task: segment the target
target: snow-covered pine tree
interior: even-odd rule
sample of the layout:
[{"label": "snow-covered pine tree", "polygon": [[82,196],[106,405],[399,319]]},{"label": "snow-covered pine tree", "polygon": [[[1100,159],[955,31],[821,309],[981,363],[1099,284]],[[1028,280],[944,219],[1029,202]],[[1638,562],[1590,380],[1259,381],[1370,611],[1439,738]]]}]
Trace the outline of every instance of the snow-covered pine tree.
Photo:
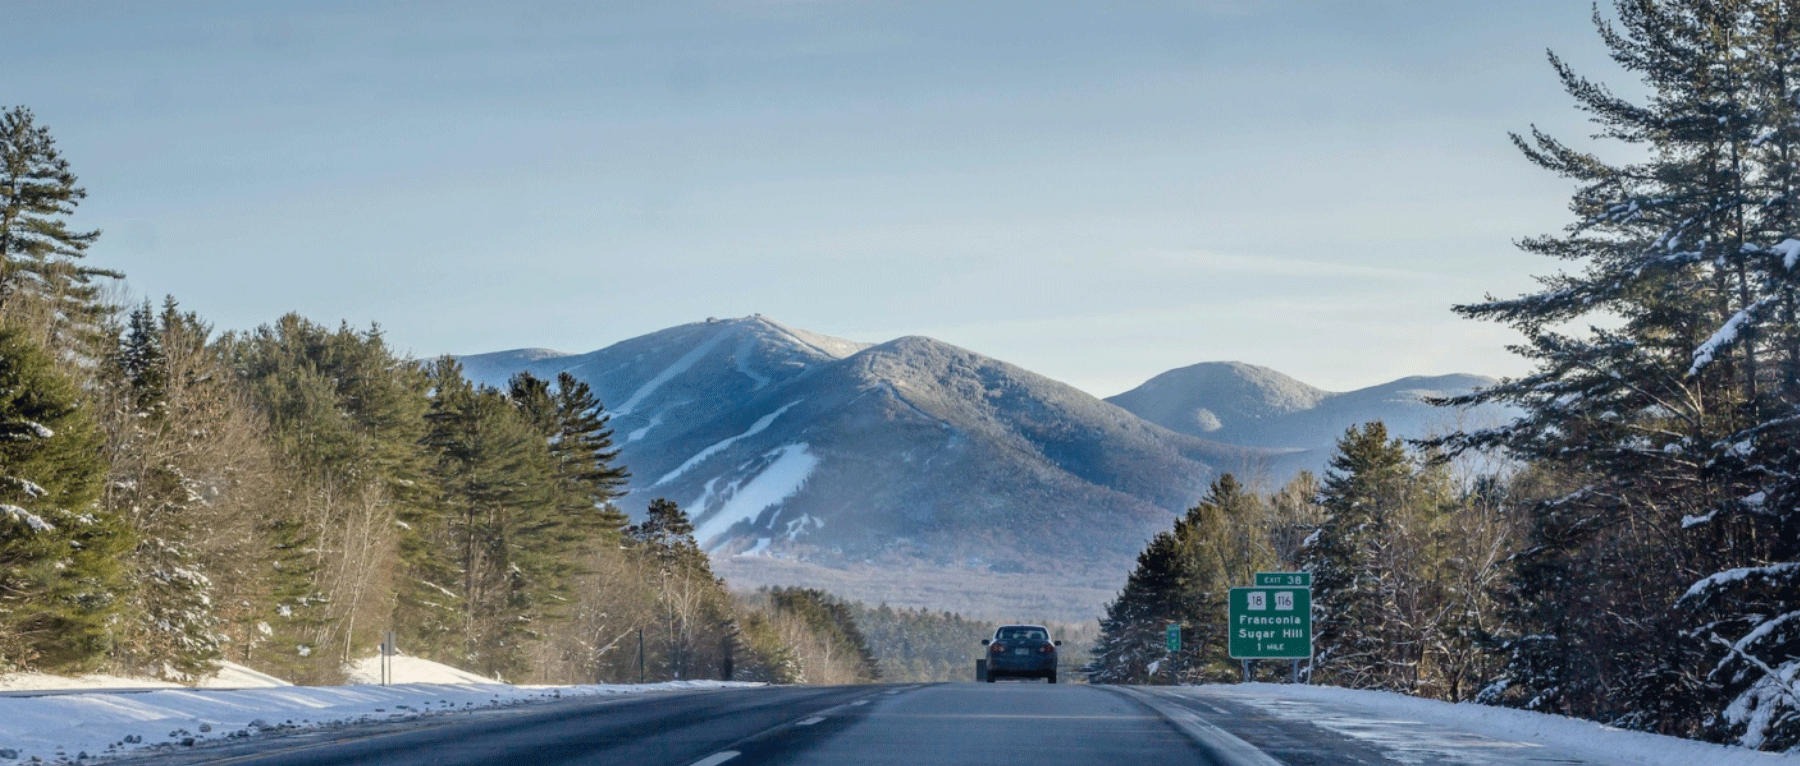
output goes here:
[{"label": "snow-covered pine tree", "polygon": [[132,673],[161,676],[167,668],[188,679],[207,670],[220,655],[221,636],[212,598],[213,585],[192,543],[205,520],[193,517],[206,502],[206,487],[188,473],[194,466],[194,445],[218,425],[199,421],[190,407],[171,412],[168,356],[164,337],[171,336],[185,354],[204,354],[207,330],[194,316],[181,314],[170,299],[160,319],[147,300],[129,314],[108,373],[113,389],[105,399],[115,411],[108,414],[108,453],[112,458],[105,504],[128,520],[136,535],[136,545],[125,557],[132,585],[116,630],[119,639],[113,649],[114,662]]},{"label": "snow-covered pine tree", "polygon": [[96,505],[106,468],[100,459],[100,438],[87,411],[78,405],[74,385],[56,370],[48,354],[14,329],[0,329],[0,668],[57,671],[89,669],[103,659],[111,638],[109,622],[119,612],[120,596],[127,586],[117,557],[131,546],[131,534],[118,518]]},{"label": "snow-covered pine tree", "polygon": [[1391,438],[1380,421],[1349,429],[1339,440],[1327,468],[1318,499],[1326,515],[1322,524],[1302,548],[1302,568],[1313,573],[1314,657],[1307,670],[1313,679],[1355,688],[1392,688],[1394,673],[1388,609],[1393,573],[1379,553],[1394,534],[1393,521],[1403,510],[1413,482],[1412,462],[1402,441]]},{"label": "snow-covered pine tree", "polygon": [[[1800,743],[1799,704],[1787,679],[1800,669],[1800,601],[1795,592],[1800,426],[1800,343],[1794,287],[1800,250],[1793,207],[1797,7],[1782,0],[1616,0],[1616,21],[1594,18],[1614,61],[1643,80],[1650,96],[1639,104],[1579,75],[1552,54],[1551,61],[1566,90],[1601,129],[1598,137],[1635,147],[1643,159],[1614,164],[1539,132],[1514,141],[1532,162],[1579,183],[1570,207],[1576,219],[1562,234],[1524,239],[1521,247],[1576,267],[1545,278],[1541,292],[1456,307],[1465,316],[1509,323],[1526,337],[1516,350],[1535,364],[1534,372],[1448,403],[1505,403],[1525,412],[1516,422],[1443,440],[1450,449],[1496,448],[1530,465],[1561,490],[1535,508],[1532,544],[1518,555],[1511,665],[1489,697],[1672,733],[1699,734],[1706,713],[1658,701],[1693,700],[1712,713],[1711,734],[1753,746],[1787,748]],[[1700,651],[1712,655],[1713,673],[1699,678]]]}]

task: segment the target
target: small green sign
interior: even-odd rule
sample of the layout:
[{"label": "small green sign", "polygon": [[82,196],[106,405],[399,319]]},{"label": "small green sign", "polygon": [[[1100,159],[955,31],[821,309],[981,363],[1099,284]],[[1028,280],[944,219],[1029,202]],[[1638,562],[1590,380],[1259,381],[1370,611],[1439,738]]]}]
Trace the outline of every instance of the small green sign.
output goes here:
[{"label": "small green sign", "polygon": [[1306,659],[1312,656],[1312,631],[1309,587],[1265,587],[1231,588],[1228,609],[1229,656],[1235,659]]},{"label": "small green sign", "polygon": [[1169,623],[1166,627],[1166,647],[1168,652],[1178,652],[1181,648],[1181,634],[1180,625],[1176,623]]},{"label": "small green sign", "polygon": [[1291,587],[1311,587],[1311,572],[1259,572],[1254,575],[1254,586]]}]

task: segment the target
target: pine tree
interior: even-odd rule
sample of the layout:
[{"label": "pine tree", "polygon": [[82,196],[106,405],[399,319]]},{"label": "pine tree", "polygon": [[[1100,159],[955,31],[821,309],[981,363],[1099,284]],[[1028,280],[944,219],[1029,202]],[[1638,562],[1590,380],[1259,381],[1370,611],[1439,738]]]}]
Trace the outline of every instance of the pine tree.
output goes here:
[{"label": "pine tree", "polygon": [[663,497],[650,502],[643,521],[625,529],[625,541],[646,565],[657,602],[655,626],[657,631],[663,677],[673,680],[703,677],[722,645],[720,638],[733,630],[722,581],[713,574],[707,557],[693,538],[694,527],[683,509]]},{"label": "pine tree", "polygon": [[546,543],[556,526],[550,489],[554,476],[548,448],[504,395],[492,388],[477,388],[467,382],[455,360],[444,358],[434,363],[432,408],[427,418],[432,427],[424,442],[437,456],[432,472],[440,492],[447,538],[460,584],[456,592],[462,611],[460,662],[481,672],[502,677],[526,671],[524,644],[534,637],[535,626],[556,590],[557,552]]},{"label": "pine tree", "polygon": [[[221,635],[213,604],[213,584],[193,543],[200,533],[194,526],[206,520],[193,518],[214,486],[194,475],[193,443],[216,425],[194,417],[193,398],[185,395],[171,407],[170,358],[164,346],[172,341],[181,355],[204,356],[208,330],[194,315],[180,313],[171,297],[159,317],[147,301],[130,313],[110,370],[116,389],[108,399],[114,411],[107,424],[112,468],[104,503],[129,521],[138,541],[125,558],[132,584],[124,614],[115,629],[120,639],[114,646],[114,661],[132,672],[159,676],[169,669],[188,679],[210,668],[220,654]],[[183,379],[175,385],[190,386],[197,382]]]},{"label": "pine tree", "polygon": [[1356,688],[1384,688],[1391,677],[1386,602],[1393,573],[1384,566],[1379,551],[1393,536],[1393,521],[1405,502],[1412,476],[1410,459],[1402,442],[1389,438],[1384,425],[1378,421],[1352,428],[1339,440],[1320,490],[1319,501],[1327,517],[1306,545],[1302,566],[1313,574],[1314,654],[1309,670],[1313,677]]},{"label": "pine tree", "polygon": [[1138,557],[1136,565],[1119,595],[1107,607],[1101,622],[1101,636],[1092,653],[1093,659],[1085,669],[1092,682],[1119,684],[1166,683],[1170,672],[1164,638],[1165,625],[1182,621],[1187,611],[1182,598],[1187,560],[1173,531],[1156,534]]},{"label": "pine tree", "polygon": [[[439,516],[420,443],[424,435],[429,381],[418,363],[392,353],[377,327],[362,332],[343,325],[334,331],[292,314],[251,332],[227,334],[219,346],[269,426],[271,440],[285,465],[288,499],[259,520],[267,543],[267,568],[257,579],[268,583],[262,618],[251,623],[268,636],[262,658],[297,680],[332,682],[344,662],[374,647],[384,629],[394,626],[407,635],[407,646],[438,645],[425,637],[443,635],[460,607],[443,604],[441,573],[432,569],[438,540],[427,538]],[[396,591],[401,613],[396,621]]]},{"label": "pine tree", "polygon": [[16,324],[19,317],[28,317],[24,324],[43,329],[42,343],[63,337],[58,346],[71,347],[93,341],[106,312],[94,280],[99,277],[120,278],[119,272],[84,266],[79,261],[101,232],[71,230],[65,221],[86,194],[55,145],[48,128],[37,124],[31,110],[16,106],[0,115],[0,314]]},{"label": "pine tree", "polygon": [[[1788,747],[1800,741],[1800,718],[1780,676],[1800,667],[1783,658],[1800,656],[1800,606],[1791,562],[1800,557],[1800,458],[1800,344],[1794,270],[1800,250],[1794,211],[1796,62],[1791,55],[1800,17],[1790,3],[1773,0],[1617,0],[1615,25],[1596,15],[1596,24],[1616,63],[1642,78],[1652,96],[1639,105],[1550,59],[1565,88],[1600,128],[1599,138],[1638,147],[1642,161],[1616,165],[1538,131],[1514,141],[1532,162],[1578,183],[1571,207],[1576,219],[1563,234],[1525,239],[1521,247],[1576,267],[1541,279],[1541,292],[1457,307],[1464,316],[1509,323],[1526,337],[1516,350],[1536,365],[1531,374],[1447,403],[1505,403],[1525,413],[1512,423],[1439,441],[1453,450],[1495,448],[1551,477],[1561,490],[1534,507],[1531,544],[1516,558],[1508,671],[1489,698],[1681,734],[1700,734],[1705,713],[1646,701],[1686,699],[1714,712],[1709,733],[1759,747]],[[1578,620],[1556,616],[1574,593],[1585,599]],[[1712,655],[1712,674],[1698,678],[1701,651]],[[1581,332],[1560,329],[1598,320],[1608,325]]]},{"label": "pine tree", "polygon": [[0,666],[50,671],[87,669],[102,659],[109,646],[109,622],[117,614],[126,585],[117,557],[131,546],[131,535],[119,519],[96,506],[106,468],[99,458],[99,437],[88,412],[78,405],[73,384],[54,369],[48,354],[12,329],[0,329]]}]

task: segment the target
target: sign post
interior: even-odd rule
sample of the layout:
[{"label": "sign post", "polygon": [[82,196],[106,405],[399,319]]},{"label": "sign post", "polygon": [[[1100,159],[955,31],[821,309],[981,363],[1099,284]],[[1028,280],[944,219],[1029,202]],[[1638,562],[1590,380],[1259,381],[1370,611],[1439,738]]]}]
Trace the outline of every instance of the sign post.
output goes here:
[{"label": "sign post", "polygon": [[1165,633],[1165,643],[1168,656],[1166,660],[1170,667],[1171,685],[1178,685],[1179,681],[1175,659],[1175,654],[1181,650],[1181,627],[1179,623],[1167,623]]},{"label": "sign post", "polygon": [[381,683],[384,687],[392,682],[392,658],[397,652],[396,636],[392,630],[384,632],[383,641],[380,648],[381,654],[380,668],[381,672]]},{"label": "sign post", "polygon": [[1312,656],[1312,627],[1310,597],[1310,573],[1256,573],[1256,587],[1231,588],[1228,607],[1229,657],[1245,661],[1246,681],[1249,677],[1249,659],[1289,659],[1296,663]]}]

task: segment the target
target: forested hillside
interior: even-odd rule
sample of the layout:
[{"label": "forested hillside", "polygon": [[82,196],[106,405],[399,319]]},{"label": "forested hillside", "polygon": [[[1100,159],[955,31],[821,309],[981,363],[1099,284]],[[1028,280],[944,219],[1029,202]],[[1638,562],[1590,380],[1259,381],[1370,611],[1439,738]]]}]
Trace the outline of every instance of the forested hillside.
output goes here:
[{"label": "forested hillside", "polygon": [[[1596,12],[1600,34],[1620,67],[1643,79],[1645,100],[1629,100],[1551,57],[1555,75],[1596,126],[1605,149],[1636,159],[1618,164],[1537,130],[1513,140],[1529,161],[1576,183],[1570,225],[1560,233],[1524,238],[1520,247],[1561,263],[1534,293],[1455,307],[1465,317],[1504,323],[1518,331],[1533,372],[1442,402],[1459,407],[1503,404],[1521,414],[1507,423],[1408,445],[1373,422],[1344,432],[1321,481],[1302,480],[1270,497],[1247,491],[1228,476],[1149,547],[1107,615],[1094,666],[1097,680],[1142,682],[1176,676],[1184,680],[1229,679],[1238,672],[1223,643],[1224,590],[1262,569],[1311,570],[1317,650],[1308,670],[1312,681],[1498,704],[1591,718],[1619,726],[1779,750],[1800,746],[1800,527],[1800,167],[1800,10],[1771,0],[1617,0],[1612,21]],[[1159,632],[1164,622],[1183,622],[1191,636],[1178,656],[1164,656]],[[1469,470],[1478,455],[1498,464]]]},{"label": "forested hillside", "polygon": [[47,128],[22,106],[0,114],[0,431],[0,672],[93,670],[190,680],[223,657],[300,682],[339,682],[346,661],[373,653],[384,631],[396,631],[402,651],[511,681],[577,682],[736,677],[752,681],[867,680],[875,673],[834,671],[843,629],[830,621],[792,618],[800,601],[735,601],[712,572],[682,508],[656,500],[636,526],[614,504],[627,480],[603,406],[586,385],[563,374],[552,381],[519,374],[497,388],[470,384],[452,359],[419,361],[394,352],[377,328],[329,327],[293,314],[252,330],[219,332],[173,299],[130,305],[108,299],[121,273],[86,265],[84,253],[101,234],[70,227],[84,192]]}]

